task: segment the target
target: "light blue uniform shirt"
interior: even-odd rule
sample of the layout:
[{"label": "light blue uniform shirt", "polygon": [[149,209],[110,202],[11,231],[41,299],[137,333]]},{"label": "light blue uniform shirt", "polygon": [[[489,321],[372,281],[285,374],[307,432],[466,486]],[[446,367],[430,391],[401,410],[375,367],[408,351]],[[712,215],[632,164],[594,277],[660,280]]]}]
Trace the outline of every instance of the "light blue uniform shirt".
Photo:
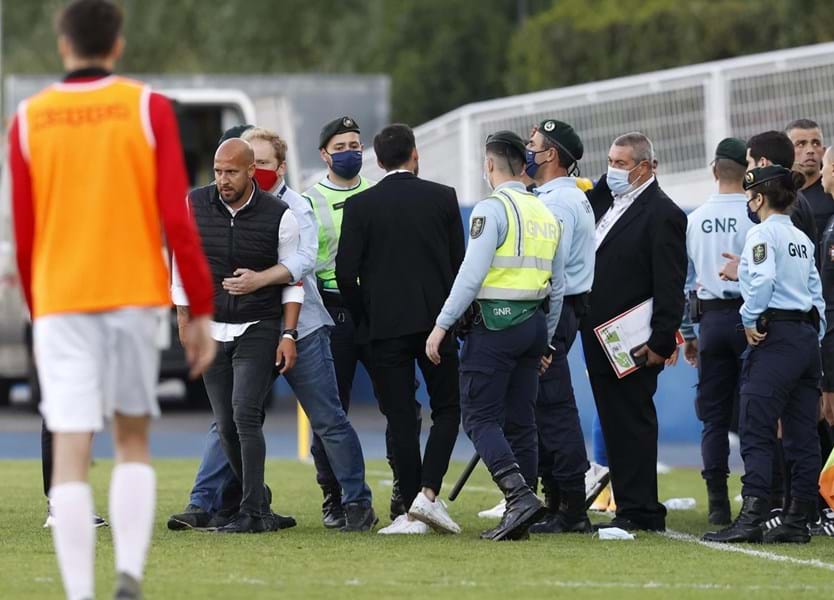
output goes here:
[{"label": "light blue uniform shirt", "polygon": [[814,245],[808,237],[793,225],[788,215],[772,215],[762,223],[754,226],[749,230],[739,265],[739,281],[744,303],[740,310],[743,325],[748,328],[755,327],[757,319],[767,308],[808,312],[815,306],[819,312],[821,321],[820,340],[825,332],[825,304],[822,297],[821,281],[815,265]]},{"label": "light blue uniform shirt", "polygon": [[551,212],[562,224],[562,235],[558,252],[565,252],[565,297],[580,294],[591,291],[594,275],[596,248],[595,244],[596,226],[592,208],[585,194],[576,185],[576,179],[572,177],[558,177],[536,188],[535,192]]},{"label": "light blue uniform shirt", "polygon": [[284,193],[280,195],[281,187],[276,192],[292,211],[298,221],[299,229],[299,239],[297,252],[279,260],[290,272],[293,282],[303,281],[303,287],[305,295],[298,321],[299,340],[314,332],[324,326],[334,326],[334,322],[324,306],[317,286],[314,272],[318,250],[318,227],[311,205],[299,194],[284,184]]},{"label": "light blue uniform shirt", "polygon": [[[472,218],[479,217],[485,218],[482,233],[476,238],[470,237],[463,262],[456,277],[451,291],[436,321],[436,325],[447,331],[451,329],[477,296],[487,275],[496,251],[506,240],[508,229],[508,217],[503,203],[496,198],[486,198],[474,206],[470,220],[470,232]],[[547,316],[548,330],[548,342],[552,339],[561,313],[565,287],[564,268],[564,255],[561,240],[552,264],[553,277],[551,281],[550,300],[550,311]],[[527,190],[521,182],[511,181],[497,186],[494,190],[511,189],[522,192]]]}]

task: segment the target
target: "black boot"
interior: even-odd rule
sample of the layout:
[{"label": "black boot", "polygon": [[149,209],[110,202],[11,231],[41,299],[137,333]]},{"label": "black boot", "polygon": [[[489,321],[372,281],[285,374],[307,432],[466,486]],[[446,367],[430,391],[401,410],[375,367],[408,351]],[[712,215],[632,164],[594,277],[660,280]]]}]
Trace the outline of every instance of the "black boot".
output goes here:
[{"label": "black boot", "polygon": [[407,513],[409,507],[405,507],[405,503],[400,491],[399,480],[396,467],[393,459],[389,457],[388,461],[392,474],[392,489],[389,508],[390,510],[389,515],[392,522],[399,516]]},{"label": "black boot", "polygon": [[808,543],[811,537],[808,525],[808,514],[816,505],[816,501],[808,501],[792,498],[788,509],[779,516],[767,520],[762,525],[764,543]]},{"label": "black boot", "polygon": [[715,525],[729,525],[731,522],[731,510],[726,479],[712,479],[706,481],[708,497],[708,523]]},{"label": "black boot", "polygon": [[544,519],[530,527],[530,533],[535,534],[578,533],[591,533],[593,530],[585,509],[585,490],[577,492],[565,492],[561,493],[562,500],[557,511],[546,515]]},{"label": "black boot", "polygon": [[322,487],[323,496],[322,511],[322,521],[324,526],[329,529],[336,529],[344,527],[346,522],[345,513],[341,501],[341,491],[339,488],[327,487]]},{"label": "black boot", "polygon": [[498,526],[482,533],[481,538],[495,541],[528,539],[529,535],[529,527],[538,520],[545,511],[544,506],[527,484],[520,472],[518,465],[514,464],[494,475],[493,479],[504,494],[506,501],[506,508],[501,521]]},{"label": "black boot", "polygon": [[738,518],[728,527],[719,531],[705,533],[702,540],[723,543],[738,543],[742,542],[755,543],[761,543],[763,535],[761,526],[768,513],[768,499],[749,496],[744,498]]}]

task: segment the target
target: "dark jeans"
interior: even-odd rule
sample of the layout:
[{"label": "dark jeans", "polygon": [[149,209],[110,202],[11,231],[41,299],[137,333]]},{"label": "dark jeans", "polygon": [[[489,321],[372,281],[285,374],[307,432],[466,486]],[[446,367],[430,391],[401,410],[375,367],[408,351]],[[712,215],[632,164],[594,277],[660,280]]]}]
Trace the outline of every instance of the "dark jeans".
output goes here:
[{"label": "dark jeans", "polygon": [[480,325],[473,328],[464,341],[460,367],[461,408],[463,428],[486,466],[493,476],[516,463],[531,489],[536,485],[538,461],[538,444],[535,417],[535,404],[538,391],[538,368],[547,344],[547,332],[544,312],[538,311],[534,316],[522,323],[501,331],[491,331]]},{"label": "dark jeans", "polygon": [[[372,349],[377,385],[381,406],[387,419],[401,492],[405,506],[409,507],[423,486],[439,493],[457,437],[460,419],[460,399],[458,381],[458,356],[454,336],[448,336],[442,347],[440,365],[435,366],[425,355],[425,344],[429,331],[396,338],[372,341]],[[422,463],[420,453],[420,425],[414,406],[415,360],[427,384],[430,401],[432,423]]]},{"label": "dark jeans", "polygon": [[250,326],[243,334],[232,341],[221,343],[215,360],[203,377],[225,454],[236,477],[242,482],[243,494],[239,511],[254,516],[265,516],[269,511],[264,494],[264,474],[265,444],[262,427],[265,414],[265,400],[272,386],[275,354],[280,337],[280,320],[264,320]]}]

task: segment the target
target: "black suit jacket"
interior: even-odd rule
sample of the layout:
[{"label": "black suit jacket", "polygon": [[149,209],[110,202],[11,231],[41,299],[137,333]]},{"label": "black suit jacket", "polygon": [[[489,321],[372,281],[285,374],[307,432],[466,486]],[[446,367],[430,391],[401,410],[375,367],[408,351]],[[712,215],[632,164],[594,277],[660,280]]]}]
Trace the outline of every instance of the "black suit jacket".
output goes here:
[{"label": "black suit jacket", "polygon": [[374,186],[349,198],[345,205],[336,263],[336,276],[340,291],[358,326],[359,341],[393,338],[410,334],[430,331],[450,291],[465,252],[462,220],[454,188],[421,179],[410,173],[395,173],[385,177]]},{"label": "black suit jacket", "polygon": [[[687,267],[686,240],[686,215],[660,188],[656,180],[639,195],[609,231],[596,253],[595,273],[589,312],[582,320],[582,341],[589,373],[613,374],[613,370],[593,332],[593,328],[648,299],[653,298],[652,334],[647,344],[653,351],[665,357],[670,357],[676,346],[675,335],[681,323],[684,306],[684,289]],[[612,204],[613,199],[604,177],[587,193],[597,222]]]}]

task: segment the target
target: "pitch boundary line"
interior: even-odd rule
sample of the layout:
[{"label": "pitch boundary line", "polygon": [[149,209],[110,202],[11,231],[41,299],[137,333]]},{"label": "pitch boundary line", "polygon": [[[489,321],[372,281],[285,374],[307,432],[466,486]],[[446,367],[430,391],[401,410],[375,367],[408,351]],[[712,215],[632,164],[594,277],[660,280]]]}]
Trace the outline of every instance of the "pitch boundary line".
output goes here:
[{"label": "pitch boundary line", "polygon": [[660,534],[670,539],[690,543],[694,543],[715,550],[727,552],[733,552],[777,562],[785,562],[793,564],[818,568],[830,571],[834,571],[834,564],[825,562],[818,559],[802,559],[778,554],[762,550],[756,550],[736,545],[704,541],[692,535],[668,529]]}]

